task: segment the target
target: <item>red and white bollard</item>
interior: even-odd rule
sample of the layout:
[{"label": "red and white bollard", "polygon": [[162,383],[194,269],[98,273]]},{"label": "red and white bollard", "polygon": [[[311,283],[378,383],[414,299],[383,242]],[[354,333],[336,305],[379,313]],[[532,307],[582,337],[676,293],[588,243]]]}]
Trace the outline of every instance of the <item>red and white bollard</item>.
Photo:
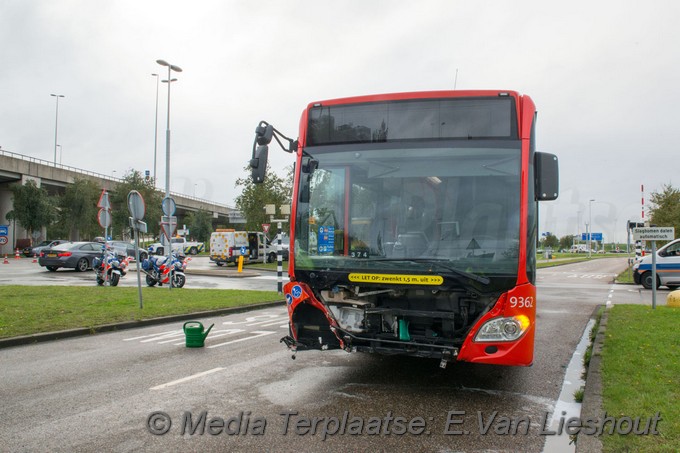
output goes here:
[{"label": "red and white bollard", "polygon": [[15,256],[13,257],[16,259],[20,259],[20,257],[21,259],[20,254],[18,247],[15,252]]},{"label": "red and white bollard", "polygon": [[34,253],[34,257],[33,258],[32,263],[38,263],[37,254]]},{"label": "red and white bollard", "polygon": [[9,262],[6,253],[4,259],[3,264],[9,264]]}]

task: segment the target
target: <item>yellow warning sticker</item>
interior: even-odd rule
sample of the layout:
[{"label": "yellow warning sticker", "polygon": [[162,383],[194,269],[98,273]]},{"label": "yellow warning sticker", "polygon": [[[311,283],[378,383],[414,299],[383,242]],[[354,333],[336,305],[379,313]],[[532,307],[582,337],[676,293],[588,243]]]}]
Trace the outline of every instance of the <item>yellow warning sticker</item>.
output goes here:
[{"label": "yellow warning sticker", "polygon": [[443,284],[443,277],[430,275],[414,275],[392,274],[370,274],[350,273],[348,278],[351,282],[360,283],[372,283],[395,284],[424,285],[439,285]]}]

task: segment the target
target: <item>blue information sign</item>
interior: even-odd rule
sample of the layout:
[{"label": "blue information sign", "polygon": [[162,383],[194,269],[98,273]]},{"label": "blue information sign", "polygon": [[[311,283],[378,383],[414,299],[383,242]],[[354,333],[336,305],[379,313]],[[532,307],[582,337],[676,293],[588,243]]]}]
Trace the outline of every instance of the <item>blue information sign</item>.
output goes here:
[{"label": "blue information sign", "polygon": [[[590,233],[591,237],[591,240],[596,241],[602,241],[603,239],[603,234],[600,232],[597,233],[593,232],[595,233]],[[581,241],[587,241],[588,239],[588,233],[582,233]]]},{"label": "blue information sign", "polygon": [[334,251],[334,226],[320,226],[318,233],[318,254],[332,254]]},{"label": "blue information sign", "polygon": [[8,225],[0,225],[0,236],[7,236],[8,234]]}]

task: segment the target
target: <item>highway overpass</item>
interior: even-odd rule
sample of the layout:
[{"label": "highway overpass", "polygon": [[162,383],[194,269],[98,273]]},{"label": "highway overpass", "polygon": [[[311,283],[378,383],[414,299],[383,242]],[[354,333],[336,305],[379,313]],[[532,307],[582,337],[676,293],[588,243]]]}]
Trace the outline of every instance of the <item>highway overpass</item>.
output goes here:
[{"label": "highway overpass", "polygon": [[[114,191],[121,179],[98,173],[55,163],[15,153],[0,149],[0,226],[8,225],[9,235],[6,245],[0,244],[0,254],[11,253],[15,244],[15,238],[26,238],[26,232],[19,224],[15,225],[5,219],[6,214],[13,209],[12,194],[9,185],[19,182],[23,184],[29,180],[34,180],[39,187],[43,187],[52,195],[62,194],[67,185],[73,183],[76,178],[93,180],[102,189]],[[177,205],[177,215],[181,225],[182,218],[187,212],[203,210],[213,213],[213,226],[239,223],[243,221],[239,212],[234,208],[208,200],[173,192],[171,194]]]}]

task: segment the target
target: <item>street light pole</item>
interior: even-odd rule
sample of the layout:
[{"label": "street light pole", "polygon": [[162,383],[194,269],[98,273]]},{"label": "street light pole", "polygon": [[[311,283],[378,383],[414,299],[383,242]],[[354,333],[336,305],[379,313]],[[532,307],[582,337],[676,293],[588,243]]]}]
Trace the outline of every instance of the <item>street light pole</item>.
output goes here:
[{"label": "street light pole", "polygon": [[171,71],[182,72],[181,68],[160,59],[156,61],[159,65],[168,67],[168,79],[161,81],[168,84],[167,115],[166,140],[166,150],[165,193],[165,198],[169,197],[170,163],[170,135],[171,137],[170,128],[170,103],[171,83],[178,79],[171,79]]},{"label": "street light pole", "polygon": [[159,74],[154,73],[150,75],[157,77],[156,78],[157,84],[156,97],[155,118],[154,141],[154,154],[153,169],[154,167],[153,175],[154,187],[156,187],[157,177],[157,142],[158,120],[158,113],[159,91]]},{"label": "street light pole", "polygon": [[592,204],[595,200],[590,198],[589,203],[589,228],[587,233],[588,243],[588,257],[591,258],[592,240]]},{"label": "street light pole", "polygon": [[56,98],[56,107],[55,124],[55,128],[54,151],[54,164],[56,167],[57,159],[57,147],[58,125],[58,112],[59,98],[63,98],[66,96],[59,94],[51,94],[49,95]]},{"label": "street light pole", "polygon": [[[156,61],[159,65],[168,67],[168,79],[162,81],[168,84],[167,109],[166,145],[166,160],[165,183],[165,197],[166,199],[170,197],[170,140],[171,136],[170,129],[170,93],[171,83],[178,79],[171,79],[171,71],[182,72],[182,68],[171,64],[164,60],[160,59]],[[167,249],[166,253],[168,266],[171,262],[172,246],[171,238],[167,237]],[[168,288],[172,288],[173,273],[171,268],[169,279]],[[172,221],[172,216],[168,215],[170,220],[169,233],[173,230]]]}]

